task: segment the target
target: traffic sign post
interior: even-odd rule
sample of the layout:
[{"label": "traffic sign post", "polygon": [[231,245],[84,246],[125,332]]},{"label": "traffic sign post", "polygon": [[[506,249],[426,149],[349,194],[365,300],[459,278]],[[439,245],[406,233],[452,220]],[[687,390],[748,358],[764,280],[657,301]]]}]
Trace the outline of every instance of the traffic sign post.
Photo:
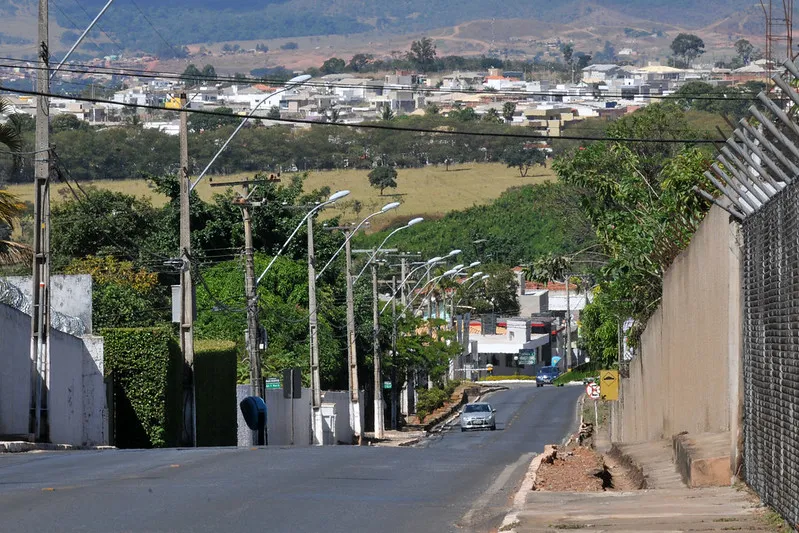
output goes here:
[{"label": "traffic sign post", "polygon": [[617,401],[619,394],[619,378],[617,370],[602,370],[600,373],[600,395],[603,400],[610,401]]},{"label": "traffic sign post", "polygon": [[268,389],[280,389],[281,387],[281,383],[279,378],[267,378],[265,381],[265,388]]},{"label": "traffic sign post", "polygon": [[588,397],[594,400],[595,424],[595,428],[599,430],[598,415],[598,408],[597,401],[600,397],[600,386],[595,383],[589,383],[586,387],[586,393]]}]

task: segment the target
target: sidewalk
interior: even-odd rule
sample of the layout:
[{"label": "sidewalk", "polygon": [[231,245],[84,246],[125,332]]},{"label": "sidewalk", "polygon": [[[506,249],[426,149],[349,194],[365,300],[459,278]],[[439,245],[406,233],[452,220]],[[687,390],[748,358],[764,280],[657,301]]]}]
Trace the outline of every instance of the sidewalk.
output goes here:
[{"label": "sidewalk", "polygon": [[542,455],[533,460],[531,468],[514,500],[513,509],[506,517],[500,531],[523,533],[551,532],[577,529],[595,532],[652,532],[725,531],[767,532],[776,530],[763,519],[764,510],[759,501],[744,485],[732,487],[690,488],[685,486],[673,463],[670,443],[664,441],[610,446],[606,436],[596,435],[596,449],[601,453],[610,451],[613,462],[632,466],[647,488],[641,490],[588,492],[548,492],[532,490]]},{"label": "sidewalk", "polygon": [[117,448],[113,446],[77,446],[65,444],[35,443],[24,441],[0,441],[0,453],[20,453],[38,451],[55,451],[78,450],[110,450]]},{"label": "sidewalk", "polygon": [[384,430],[384,439],[374,439],[374,432],[364,432],[364,444],[371,446],[396,447],[412,446],[417,443],[427,435],[427,432],[423,430],[408,431]]}]

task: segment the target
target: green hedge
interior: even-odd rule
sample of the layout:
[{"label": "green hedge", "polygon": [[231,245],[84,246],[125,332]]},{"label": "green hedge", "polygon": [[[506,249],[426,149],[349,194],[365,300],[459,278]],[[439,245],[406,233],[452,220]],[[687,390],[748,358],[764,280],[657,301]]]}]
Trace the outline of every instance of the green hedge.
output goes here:
[{"label": "green hedge", "polygon": [[479,379],[480,382],[493,382],[497,381],[520,380],[535,380],[537,376],[523,375],[505,375],[501,376],[487,376]]},{"label": "green hedge", "polygon": [[195,369],[197,424],[197,438],[198,446],[235,446],[237,442],[237,415],[236,393],[237,361],[236,344],[231,341],[209,340],[195,341]]},{"label": "green hedge", "polygon": [[100,330],[104,340],[104,354],[105,374],[113,377],[114,441],[116,446],[122,448],[142,448],[176,446],[179,439],[182,396],[182,358],[178,342],[169,327],[154,327],[150,328],[122,328]]}]

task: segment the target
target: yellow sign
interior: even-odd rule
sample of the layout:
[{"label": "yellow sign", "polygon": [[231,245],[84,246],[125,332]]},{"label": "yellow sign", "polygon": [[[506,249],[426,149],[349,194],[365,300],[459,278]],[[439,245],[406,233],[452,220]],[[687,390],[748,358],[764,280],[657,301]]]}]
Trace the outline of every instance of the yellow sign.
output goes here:
[{"label": "yellow sign", "polygon": [[609,401],[614,401],[618,400],[619,392],[619,376],[617,370],[602,370],[600,373],[600,395],[601,399]]}]

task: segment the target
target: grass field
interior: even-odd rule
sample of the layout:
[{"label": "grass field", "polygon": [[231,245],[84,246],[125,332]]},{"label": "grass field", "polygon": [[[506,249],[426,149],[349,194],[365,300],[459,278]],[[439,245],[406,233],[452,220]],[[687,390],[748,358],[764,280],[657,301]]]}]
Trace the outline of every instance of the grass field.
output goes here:
[{"label": "grass field", "polygon": [[[356,201],[361,203],[360,217],[375,211],[390,201],[398,201],[403,204],[392,212],[392,216],[381,221],[376,217],[373,229],[378,229],[390,220],[415,216],[438,217],[450,211],[490,202],[510,187],[546,181],[555,178],[550,168],[534,168],[527,177],[521,178],[517,169],[509,168],[499,163],[481,163],[465,165],[451,165],[448,171],[443,166],[398,170],[397,189],[386,189],[384,196],[380,196],[379,190],[372,188],[369,184],[366,170],[313,171],[309,174],[304,186],[307,191],[327,186],[333,191],[348,189],[352,193],[334,207],[325,211],[325,217],[341,215],[344,220],[356,219],[360,216],[355,211]],[[166,197],[155,193],[144,180],[83,182],[82,187],[93,186],[148,198],[157,206],[164,205]],[[8,187],[9,191],[24,201],[33,201],[33,184],[16,184]],[[64,184],[53,183],[52,200],[55,204],[65,198],[71,198],[71,194]],[[201,197],[207,200],[215,193],[222,192],[222,188],[212,188],[206,179],[197,188]],[[241,179],[244,175],[213,178],[216,183],[237,177]]]}]

